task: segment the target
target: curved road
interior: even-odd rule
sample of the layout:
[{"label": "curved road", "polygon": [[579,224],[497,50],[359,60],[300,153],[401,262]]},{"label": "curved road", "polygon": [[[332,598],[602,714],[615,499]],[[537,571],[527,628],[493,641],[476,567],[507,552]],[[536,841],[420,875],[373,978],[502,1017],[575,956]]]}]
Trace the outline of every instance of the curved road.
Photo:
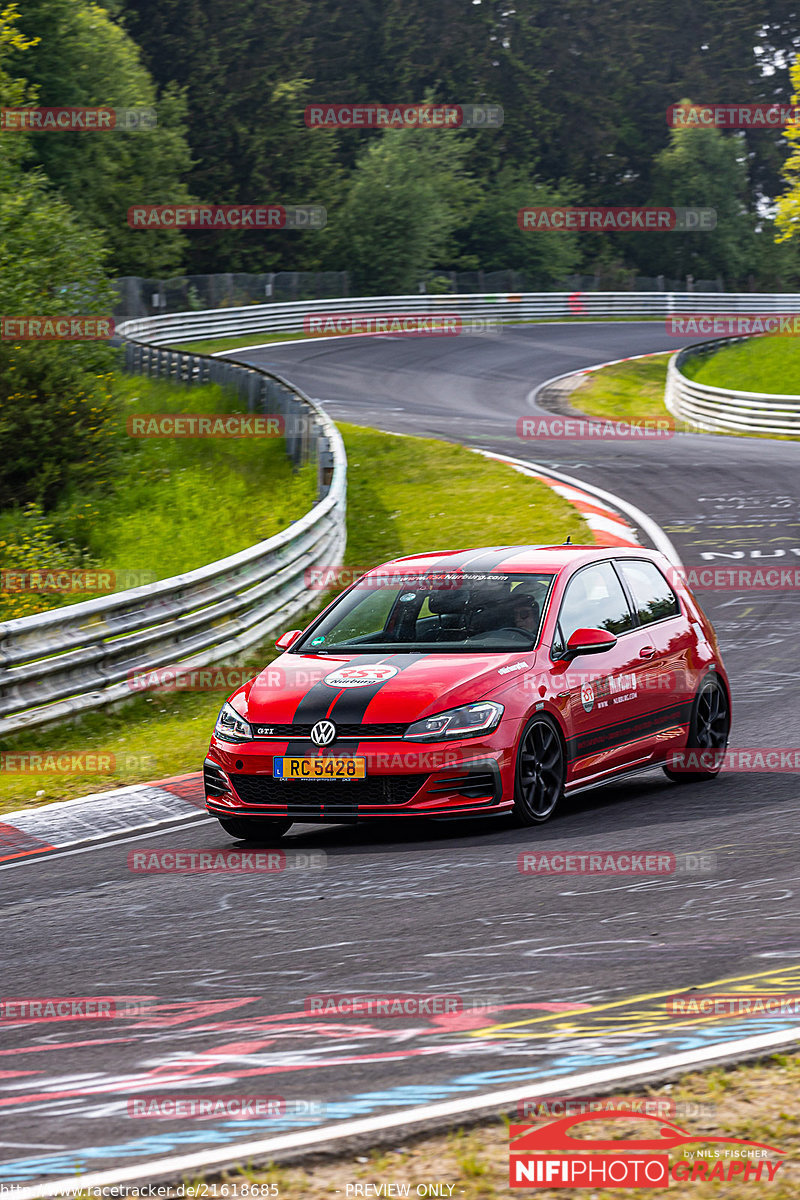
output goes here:
[{"label": "curved road", "polygon": [[[532,832],[497,821],[426,828],[293,826],[286,848],[326,853],[327,868],[270,875],[136,875],[125,867],[130,848],[230,846],[213,821],[0,869],[5,996],[102,996],[140,998],[138,1017],[0,1025],[0,1182],[29,1183],[134,1163],[148,1181],[158,1174],[151,1161],[353,1116],[371,1116],[529,1082],[532,1095],[544,1081],[616,1062],[640,1062],[711,1041],[780,1028],[770,1020],[665,1024],[660,993],[737,977],[763,976],[745,987],[800,990],[798,775],[730,773],[711,785],[674,786],[657,772],[575,797],[556,821]],[[266,347],[238,357],[280,371],[322,402],[335,419],[456,440],[537,461],[616,493],[655,517],[686,562],[800,563],[800,446],[786,442],[683,434],[664,442],[518,441],[516,418],[535,413],[531,392],[543,379],[609,359],[675,346],[654,323],[511,327],[495,338],[367,338]],[[800,611],[796,592],[706,593],[702,599],[717,627],[734,687],[734,746],[800,746],[797,651]],[[517,872],[517,854],[532,844],[554,850],[702,851],[716,857],[698,871],[666,878],[526,877]],[[409,1018],[323,1017],[304,1011],[307,995],[357,992],[443,993],[465,997],[465,1012]],[[136,1115],[133,1099],[149,1096],[283,1096],[290,1110],[281,1116],[168,1120]]]}]

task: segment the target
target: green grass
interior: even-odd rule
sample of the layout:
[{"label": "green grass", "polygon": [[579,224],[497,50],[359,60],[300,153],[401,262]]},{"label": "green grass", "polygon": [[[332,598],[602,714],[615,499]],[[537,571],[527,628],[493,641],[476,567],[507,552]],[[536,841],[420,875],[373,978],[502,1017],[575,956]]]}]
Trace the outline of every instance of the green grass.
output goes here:
[{"label": "green grass", "polygon": [[590,415],[629,422],[660,421],[672,418],[664,404],[666,369],[670,354],[666,353],[616,364],[591,373],[584,384],[571,397],[571,402],[575,408]]},{"label": "green grass", "polygon": [[[547,486],[459,446],[426,439],[401,437],[343,424],[342,429],[348,456],[348,539],[345,565],[365,568],[395,557],[433,549],[461,549],[485,544],[563,542],[569,534],[574,542],[594,542],[579,513]],[[104,775],[39,776],[35,781],[23,775],[0,775],[0,812],[200,769],[215,716],[229,689],[219,692],[140,695],[114,712],[100,711],[71,724],[30,731],[0,739],[0,751],[100,751],[117,756],[115,770]],[[276,655],[272,642],[255,649],[246,663],[252,675]],[[125,756],[146,755],[156,760],[145,770],[125,761]],[[312,601],[318,610],[323,601],[321,597]]]},{"label": "green grass", "polygon": [[172,348],[186,352],[205,355],[273,342],[283,342],[293,340],[303,340],[311,336],[304,333],[277,333],[256,332],[249,334],[175,344]]},{"label": "green grass", "polygon": [[[107,487],[68,496],[43,521],[41,513],[10,511],[0,514],[0,550],[7,568],[37,570],[45,566],[99,567],[120,574],[120,586],[125,589],[130,571],[144,582],[185,572],[235,553],[275,534],[309,510],[316,500],[316,471],[309,466],[296,473],[286,455],[283,438],[139,438],[128,435],[125,422],[133,414],[177,412],[226,413],[244,411],[239,400],[215,386],[193,388],[122,374],[114,384],[119,410],[118,428],[114,431],[116,464]],[[17,593],[0,591],[0,619],[6,620],[92,597],[88,592],[78,597],[69,594]],[[37,543],[36,530],[45,525],[50,545]]]},{"label": "green grass", "polygon": [[711,356],[690,360],[683,368],[683,374],[697,382],[711,386],[762,393],[790,395],[800,395],[800,340],[788,337],[764,337],[723,348]]},{"label": "green grass", "polygon": [[[678,421],[667,411],[664,401],[667,366],[671,352],[642,359],[619,363],[593,372],[570,397],[570,403],[576,409],[589,415],[632,423],[669,420],[677,430],[692,432],[696,427]],[[710,360],[690,361],[683,369],[687,377],[717,386],[749,390],[759,390],[751,385],[755,377],[746,374],[747,353],[751,348],[750,343],[740,347],[721,351]],[[763,434],[729,430],[707,431],[703,433],[725,436],[752,437],[776,440],[798,440],[790,435]],[[768,340],[784,344],[776,348],[776,362],[780,362],[782,349],[794,350],[797,376],[793,385],[800,395],[800,354],[796,345],[777,338]],[[739,349],[742,353],[741,363],[745,364],[740,370],[733,364],[714,374],[713,363],[729,354],[734,355]],[[772,379],[782,379],[782,386],[787,386],[790,355],[784,373],[778,366]]]}]

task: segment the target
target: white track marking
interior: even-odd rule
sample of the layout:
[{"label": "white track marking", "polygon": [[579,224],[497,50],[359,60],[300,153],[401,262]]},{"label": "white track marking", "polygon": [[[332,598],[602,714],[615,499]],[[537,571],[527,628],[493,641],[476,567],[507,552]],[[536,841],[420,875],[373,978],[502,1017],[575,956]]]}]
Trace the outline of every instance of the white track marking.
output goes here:
[{"label": "white track marking", "polygon": [[38,862],[51,862],[55,859],[75,855],[88,853],[95,850],[147,839],[167,833],[174,829],[181,830],[205,824],[216,819],[210,816],[201,816],[196,820],[182,819],[179,824],[164,826],[150,832],[140,832],[124,838],[116,838],[112,835],[105,835],[102,840],[95,840],[91,844],[73,849],[51,851],[43,850],[12,862],[0,864],[0,872],[24,866],[31,866]]},{"label": "white track marking", "polygon": [[526,1084],[476,1096],[410,1109],[397,1113],[343,1122],[310,1130],[157,1159],[135,1165],[14,1189],[14,1200],[29,1200],[73,1194],[84,1189],[140,1182],[150,1183],[162,1176],[179,1178],[189,1173],[240,1164],[249,1159],[267,1160],[279,1152],[306,1150],[388,1130],[399,1135],[405,1128],[425,1122],[457,1118],[489,1110],[502,1111],[533,1094],[540,1096],[573,1095],[577,1092],[705,1066],[733,1056],[748,1056],[800,1041],[800,1026],[792,1029],[720,1043],[714,1047],[658,1057],[626,1066],[621,1065],[538,1083],[535,1076]]}]

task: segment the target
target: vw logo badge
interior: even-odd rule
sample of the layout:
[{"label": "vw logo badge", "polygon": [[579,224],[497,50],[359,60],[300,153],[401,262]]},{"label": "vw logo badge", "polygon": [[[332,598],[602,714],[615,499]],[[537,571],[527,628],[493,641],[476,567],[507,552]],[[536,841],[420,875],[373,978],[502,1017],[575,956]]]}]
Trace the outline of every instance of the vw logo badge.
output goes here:
[{"label": "vw logo badge", "polygon": [[335,740],[337,731],[335,725],[330,721],[324,720],[316,723],[311,730],[311,738],[314,743],[319,746],[325,746],[329,745]]}]

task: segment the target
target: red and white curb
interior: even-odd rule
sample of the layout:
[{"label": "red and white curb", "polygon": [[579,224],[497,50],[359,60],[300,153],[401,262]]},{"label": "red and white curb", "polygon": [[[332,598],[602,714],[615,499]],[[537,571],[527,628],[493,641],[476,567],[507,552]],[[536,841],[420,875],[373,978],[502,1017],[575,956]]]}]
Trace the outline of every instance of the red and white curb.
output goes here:
[{"label": "red and white curb", "polygon": [[202,774],[190,773],[149,784],[137,785],[13,812],[10,821],[0,821],[0,864],[15,865],[47,854],[128,834],[198,819],[200,809],[206,815]]},{"label": "red and white curb", "polygon": [[581,487],[562,482],[554,476],[544,474],[542,468],[513,458],[481,449],[482,455],[510,466],[520,473],[543,482],[577,509],[594,534],[599,545],[641,547],[641,543],[635,530],[616,509]]}]

